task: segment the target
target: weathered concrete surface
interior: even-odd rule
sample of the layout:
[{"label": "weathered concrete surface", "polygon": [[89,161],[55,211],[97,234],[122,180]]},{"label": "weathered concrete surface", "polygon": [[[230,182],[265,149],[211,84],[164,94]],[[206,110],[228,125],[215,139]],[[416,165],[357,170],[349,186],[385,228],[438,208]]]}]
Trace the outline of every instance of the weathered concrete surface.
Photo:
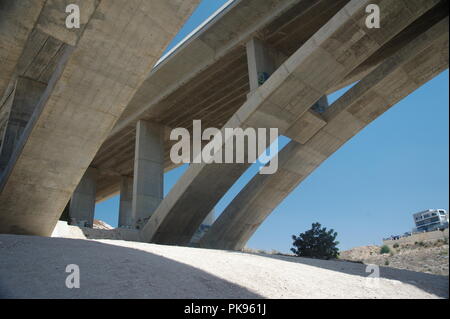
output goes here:
[{"label": "weathered concrete surface", "polygon": [[3,175],[0,185],[0,233],[50,235],[59,217],[70,197],[93,158],[133,95],[141,85],[165,47],[195,7],[197,0],[183,1],[177,0],[137,1],[101,1],[87,24],[75,47],[68,47],[41,100],[19,148],[14,152],[13,157]]},{"label": "weathered concrete surface", "polygon": [[[72,46],[76,45],[85,28],[100,2],[100,0],[47,0],[45,5],[37,22],[36,28],[45,33],[48,34],[57,39]],[[74,28],[70,29],[66,27],[66,19],[69,13],[66,13],[66,7],[71,4],[78,5],[80,12],[80,28]]]},{"label": "weathered concrete surface", "polygon": [[[350,72],[375,52],[384,44],[435,5],[438,1],[351,1],[341,10],[296,52],[260,87],[254,92],[234,116],[223,126],[233,128],[239,127],[244,128],[251,127],[266,128],[277,127],[280,134],[284,134],[300,117],[334,85],[339,82]],[[151,217],[141,234],[144,240],[158,243],[186,245],[205,217],[225,193],[241,175],[248,166],[245,164],[192,164]],[[368,3],[378,4],[381,9],[381,22],[386,27],[378,29],[366,29],[365,24],[366,15],[365,10]]]},{"label": "weathered concrete surface", "polygon": [[140,228],[144,225],[163,199],[164,165],[163,151],[164,135],[164,127],[156,123],[147,122],[142,120],[137,123],[134,171],[134,178],[132,202],[132,219],[133,227]]},{"label": "weathered concrete surface", "polygon": [[4,0],[0,2],[0,100],[11,81],[26,42],[37,20],[45,2],[44,0],[25,0],[21,1],[13,0]]},{"label": "weathered concrete surface", "polygon": [[[98,0],[50,0],[45,2],[34,26],[31,30],[25,28],[22,20],[24,15],[32,14],[36,9],[33,5],[39,5],[38,0],[31,6],[25,1],[15,1],[14,5],[9,1],[2,1],[3,9],[2,14],[10,20],[3,24],[0,32],[6,33],[2,43],[10,55],[21,50],[20,57],[15,61],[5,61],[4,75],[6,82],[9,67],[14,69],[9,78],[9,83],[5,92],[0,92],[0,137],[4,131],[9,111],[8,104],[4,101],[8,101],[16,84],[17,78],[26,78],[44,84],[45,89],[63,56],[67,46],[76,44],[92,14],[99,2]],[[68,29],[65,24],[66,14],[65,9],[68,4],[78,4],[80,9],[80,29]],[[20,39],[16,31],[24,32],[28,32],[25,41],[18,47],[14,47],[13,41]],[[38,100],[33,104],[37,105]]]},{"label": "weathered concrete surface", "polygon": [[11,102],[10,110],[5,125],[4,135],[0,137],[1,141],[0,150],[0,173],[4,170],[7,165],[15,147],[17,146],[26,126],[30,119],[34,111],[37,104],[45,89],[46,84],[18,76],[15,87],[9,98]]},{"label": "weathered concrete surface", "polygon": [[327,123],[313,138],[303,145],[293,140],[279,153],[279,171],[272,175],[256,175],[235,198],[224,211],[198,244],[202,247],[235,250],[240,250],[267,217],[289,194],[301,182],[316,168],[353,136],[395,104],[448,67],[448,17],[415,39],[373,71],[333,104],[323,115]]},{"label": "weathered concrete surface", "polygon": [[94,223],[95,203],[96,183],[97,175],[97,169],[89,167],[84,174],[78,185],[75,190],[71,198],[69,206],[69,222],[74,225],[80,225],[92,228]]}]

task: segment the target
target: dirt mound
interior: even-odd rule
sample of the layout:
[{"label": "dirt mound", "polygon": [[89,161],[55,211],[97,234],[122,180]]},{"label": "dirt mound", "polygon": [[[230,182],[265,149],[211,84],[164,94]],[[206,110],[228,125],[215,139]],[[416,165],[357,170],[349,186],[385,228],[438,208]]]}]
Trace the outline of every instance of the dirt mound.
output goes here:
[{"label": "dirt mound", "polygon": [[389,247],[389,252],[381,254],[381,246],[369,246],[357,247],[340,253],[340,259],[345,260],[362,262],[366,264],[373,264],[390,267],[440,275],[449,275],[449,245],[445,241],[439,240],[434,242],[420,242],[413,244],[399,244]]}]

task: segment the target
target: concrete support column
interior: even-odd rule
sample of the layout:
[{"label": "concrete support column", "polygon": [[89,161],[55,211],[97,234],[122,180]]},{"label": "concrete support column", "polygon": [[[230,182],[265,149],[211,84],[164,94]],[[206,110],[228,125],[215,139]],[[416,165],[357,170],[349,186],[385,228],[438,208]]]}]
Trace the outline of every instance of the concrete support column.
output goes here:
[{"label": "concrete support column", "polygon": [[250,94],[265,82],[281,63],[280,59],[281,59],[280,55],[278,54],[272,49],[268,47],[260,40],[256,38],[252,38],[246,45],[247,57],[249,76],[250,90]]},{"label": "concrete support column", "polygon": [[40,98],[46,87],[46,84],[26,78],[19,77],[16,82],[15,88],[6,100],[4,107],[10,107],[10,110],[8,118],[6,122],[6,126],[3,132],[2,141],[0,147],[0,172],[4,170],[8,163],[14,150],[16,147],[29,121]]},{"label": "concrete support column", "polygon": [[70,224],[88,227],[93,227],[95,206],[96,191],[96,187],[97,169],[89,167],[86,171],[81,180],[79,184],[75,190],[70,201],[69,208],[69,218]]},{"label": "concrete support column", "polygon": [[120,188],[120,199],[119,212],[118,227],[130,228],[133,226],[132,211],[133,187],[133,177],[123,176],[121,181]]},{"label": "concrete support column", "polygon": [[132,205],[132,216],[135,227],[141,229],[159,205],[163,198],[164,151],[163,143],[164,141],[164,127],[158,124],[141,120],[137,123],[136,132],[136,144],[135,149],[134,172],[133,194]]}]

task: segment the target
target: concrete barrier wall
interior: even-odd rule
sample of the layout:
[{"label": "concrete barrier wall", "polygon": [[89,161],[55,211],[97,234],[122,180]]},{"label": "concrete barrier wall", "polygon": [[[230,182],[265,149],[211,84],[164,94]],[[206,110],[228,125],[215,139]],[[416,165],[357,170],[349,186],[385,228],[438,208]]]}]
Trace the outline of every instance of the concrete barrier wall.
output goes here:
[{"label": "concrete barrier wall", "polygon": [[383,244],[387,245],[392,246],[397,243],[398,244],[413,244],[416,242],[433,241],[441,239],[444,240],[448,240],[449,236],[449,230],[448,228],[443,231],[438,230],[436,231],[421,233],[414,234],[410,236],[406,237],[403,237],[397,240],[383,240]]}]

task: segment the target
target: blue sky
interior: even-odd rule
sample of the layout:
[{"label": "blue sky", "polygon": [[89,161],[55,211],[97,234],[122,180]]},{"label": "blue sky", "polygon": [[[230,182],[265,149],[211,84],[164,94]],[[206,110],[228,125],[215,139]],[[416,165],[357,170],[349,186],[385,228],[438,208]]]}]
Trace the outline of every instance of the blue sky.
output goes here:
[{"label": "blue sky", "polygon": [[[393,107],[347,143],[317,169],[290,194],[265,221],[246,245],[252,248],[288,252],[292,245],[291,235],[300,233],[310,228],[312,223],[317,221],[329,228],[333,228],[337,231],[341,249],[370,244],[380,244],[382,238],[394,234],[401,234],[413,228],[412,213],[431,208],[449,208],[449,74],[447,70]],[[168,47],[169,50],[227,1],[224,0],[203,0],[190,19]],[[118,206],[119,198],[117,196],[96,206],[95,218],[102,220],[117,227]],[[252,166],[235,184],[216,207],[216,216],[220,213],[234,197],[257,172],[258,166]],[[187,167],[183,166],[165,174],[164,186],[166,195]],[[334,101],[344,90],[329,96],[330,103]],[[283,137],[280,141],[280,149],[289,141]]]}]

